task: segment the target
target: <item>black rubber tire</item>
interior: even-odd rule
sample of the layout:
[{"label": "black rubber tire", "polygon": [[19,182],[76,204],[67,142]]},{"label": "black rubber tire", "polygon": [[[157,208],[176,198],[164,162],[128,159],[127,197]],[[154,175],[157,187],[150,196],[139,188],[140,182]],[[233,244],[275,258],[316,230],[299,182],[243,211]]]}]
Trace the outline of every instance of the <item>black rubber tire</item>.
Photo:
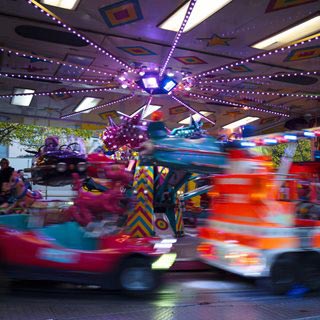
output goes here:
[{"label": "black rubber tire", "polygon": [[274,294],[284,294],[291,290],[298,281],[298,277],[297,272],[298,268],[295,259],[289,256],[287,257],[281,257],[273,263],[270,272],[271,288]]},{"label": "black rubber tire", "polygon": [[131,257],[133,258],[128,258],[121,264],[120,269],[118,273],[118,285],[121,291],[126,294],[133,295],[137,295],[144,294],[152,292],[157,289],[160,283],[160,273],[151,269],[151,262],[148,258],[138,257]]},{"label": "black rubber tire", "polygon": [[3,270],[1,266],[0,267],[0,297],[8,293],[8,292],[10,288],[11,281],[10,280],[7,276]]},{"label": "black rubber tire", "polygon": [[320,256],[317,254],[309,254],[311,255],[306,255],[303,259],[301,269],[301,281],[302,285],[312,291],[316,291],[320,289]]}]

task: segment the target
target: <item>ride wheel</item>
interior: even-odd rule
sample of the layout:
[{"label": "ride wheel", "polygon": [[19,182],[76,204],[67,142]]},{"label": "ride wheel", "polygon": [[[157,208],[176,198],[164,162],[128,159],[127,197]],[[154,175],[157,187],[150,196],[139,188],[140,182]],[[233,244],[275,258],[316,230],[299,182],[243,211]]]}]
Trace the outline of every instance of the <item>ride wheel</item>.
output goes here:
[{"label": "ride wheel", "polygon": [[303,285],[307,288],[312,291],[316,291],[320,289],[320,255],[316,253],[312,253],[308,255],[306,255],[303,259],[301,269],[301,281]]},{"label": "ride wheel", "polygon": [[10,280],[5,273],[1,267],[0,265],[0,298],[1,296],[1,295],[5,295],[8,291],[10,287],[11,282]]},{"label": "ride wheel", "polygon": [[271,285],[272,291],[276,294],[284,294],[293,288],[295,284],[299,281],[298,266],[294,257],[295,256],[284,256],[286,257],[281,257],[276,260],[272,266],[270,272],[271,281]]},{"label": "ride wheel", "polygon": [[133,257],[125,260],[122,264],[119,271],[118,276],[118,281],[120,289],[127,294],[142,294],[149,293],[155,290],[159,286],[160,282],[160,278],[158,273],[152,270],[151,265],[151,261],[145,258],[141,257]]}]

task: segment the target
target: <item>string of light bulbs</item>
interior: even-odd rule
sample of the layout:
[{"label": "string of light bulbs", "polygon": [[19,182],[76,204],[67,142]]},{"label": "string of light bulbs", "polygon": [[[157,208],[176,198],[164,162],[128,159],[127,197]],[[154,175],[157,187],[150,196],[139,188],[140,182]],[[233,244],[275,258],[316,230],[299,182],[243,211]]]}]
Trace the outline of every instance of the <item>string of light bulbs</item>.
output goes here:
[{"label": "string of light bulbs", "polygon": [[239,107],[245,110],[250,110],[262,112],[286,117],[290,117],[290,115],[285,113],[269,110],[257,107],[254,107],[239,103],[227,101],[222,99],[212,98],[214,97],[209,97],[197,94],[189,93],[188,95],[191,97],[207,100],[223,104]]},{"label": "string of light bulbs", "polygon": [[25,79],[37,80],[54,81],[58,81],[73,82],[77,83],[94,84],[109,84],[113,81],[107,81],[90,79],[76,78],[71,78],[51,76],[33,75],[26,74],[12,73],[6,73],[0,72],[0,77],[14,78]]},{"label": "string of light bulbs", "polygon": [[128,96],[118,99],[111,101],[107,103],[90,108],[83,110],[84,111],[75,112],[65,115],[61,116],[61,119],[63,119],[71,117],[79,114],[82,113],[90,111],[90,112],[95,110],[107,107],[111,105],[126,101],[127,100],[131,99],[135,96],[133,94],[129,96]]},{"label": "string of light bulbs", "polygon": [[301,94],[291,93],[269,92],[261,91],[239,90],[231,89],[211,88],[206,88],[200,87],[199,89],[202,91],[207,91],[214,92],[212,91],[223,92],[234,93],[245,94],[249,94],[266,95],[271,96],[290,97],[294,97],[305,98],[316,99],[320,98],[316,95]]},{"label": "string of light bulbs", "polygon": [[160,76],[161,77],[166,69],[166,68],[173,53],[181,36],[188,21],[195,5],[197,1],[198,0],[191,0],[189,4],[188,8],[182,23],[180,27],[178,32],[176,34],[173,43],[171,47],[168,55],[162,68],[161,67]]},{"label": "string of light bulbs", "polygon": [[45,7],[38,3],[37,1],[33,0],[26,0],[27,3],[31,5],[45,15],[50,18],[56,23],[60,26],[61,26],[69,32],[73,33],[76,36],[84,41],[89,45],[93,47],[99,51],[101,53],[105,55],[119,64],[123,67],[127,69],[132,69],[129,65],[117,58],[110,52],[106,49],[100,46],[99,44],[92,41],[75,29],[71,27],[64,22],[63,23],[62,19],[57,16],[50,11]]},{"label": "string of light bulbs", "polygon": [[274,54],[282,53],[285,51],[294,47],[296,47],[318,40],[319,38],[318,36],[314,36],[314,37],[307,40],[304,40],[291,45],[286,46],[276,49],[264,52],[265,53],[260,53],[251,57],[242,59],[232,63],[224,65],[224,66],[209,70],[201,73],[197,75],[191,76],[188,78],[199,78],[204,77],[213,73],[220,71],[224,71],[230,68],[247,63],[250,63],[268,56],[270,56]]},{"label": "string of light bulbs", "polygon": [[199,81],[196,83],[202,84],[217,83],[221,83],[237,81],[238,81],[259,80],[275,78],[300,76],[313,75],[318,75],[320,71],[306,71],[302,72],[299,72],[281,73],[266,75],[261,75],[249,76],[241,77],[225,78],[210,80]]}]

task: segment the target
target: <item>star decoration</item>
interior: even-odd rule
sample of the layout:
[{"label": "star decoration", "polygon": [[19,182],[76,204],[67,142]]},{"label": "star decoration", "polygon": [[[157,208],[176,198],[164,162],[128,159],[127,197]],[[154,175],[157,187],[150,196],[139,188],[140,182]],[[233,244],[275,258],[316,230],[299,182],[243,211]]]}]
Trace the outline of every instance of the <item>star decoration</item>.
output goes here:
[{"label": "star decoration", "polygon": [[199,40],[208,40],[207,45],[208,47],[220,45],[225,46],[229,46],[229,41],[233,40],[235,38],[225,38],[221,37],[216,34],[214,34],[210,37],[212,38],[199,38]]}]

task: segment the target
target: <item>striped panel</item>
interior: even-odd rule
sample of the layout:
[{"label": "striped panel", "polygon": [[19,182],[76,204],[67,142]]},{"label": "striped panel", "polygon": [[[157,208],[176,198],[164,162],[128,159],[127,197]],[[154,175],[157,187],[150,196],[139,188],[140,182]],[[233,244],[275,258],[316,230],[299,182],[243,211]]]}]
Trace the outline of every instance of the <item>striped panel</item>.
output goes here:
[{"label": "striped panel", "polygon": [[150,236],[154,235],[154,219],[153,196],[153,192],[154,174],[153,167],[149,166],[140,166],[138,161],[136,168],[133,187],[136,192],[137,202],[135,206],[134,211],[128,218],[127,225],[130,229],[132,237],[143,237]]},{"label": "striped panel", "polygon": [[169,172],[169,169],[161,166],[158,166],[157,169],[159,173],[160,171],[159,185],[162,185],[166,177]]},{"label": "striped panel", "polygon": [[220,229],[208,228],[200,228],[199,233],[199,237],[206,240],[206,241],[211,240],[218,241],[226,243],[235,243],[238,245],[243,245],[254,248],[263,250],[280,249],[293,249],[299,247],[299,238],[293,235],[289,236],[275,236],[273,237],[261,236],[254,234],[244,234],[236,232],[228,232]]},{"label": "striped panel", "polygon": [[211,220],[217,219],[224,220],[229,222],[255,224],[268,226],[294,226],[293,218],[295,211],[295,205],[284,201],[280,202],[276,200],[277,189],[273,176],[266,174],[233,174],[214,178],[215,183],[213,191],[209,193],[214,199],[212,202],[212,208],[214,215]]},{"label": "striped panel", "polygon": [[183,214],[183,205],[182,200],[181,202],[179,198],[177,198],[176,203],[175,210],[176,228],[176,234],[182,236],[184,233]]}]

